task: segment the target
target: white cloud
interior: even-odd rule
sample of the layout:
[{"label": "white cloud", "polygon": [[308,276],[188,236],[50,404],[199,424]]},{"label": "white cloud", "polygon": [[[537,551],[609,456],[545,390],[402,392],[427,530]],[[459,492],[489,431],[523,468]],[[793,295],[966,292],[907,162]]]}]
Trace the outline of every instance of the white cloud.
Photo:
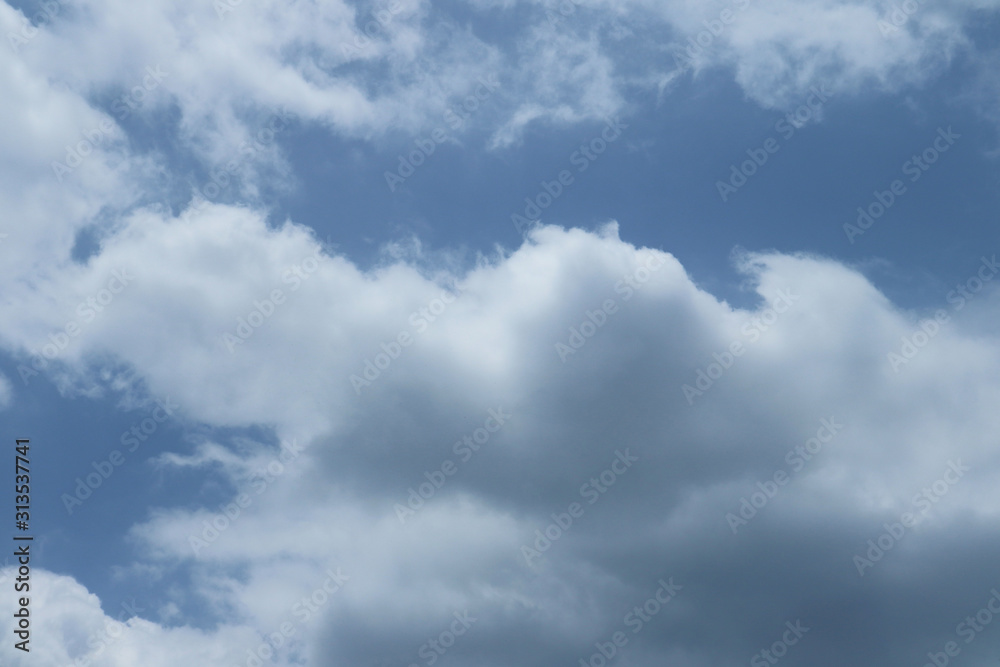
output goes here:
[{"label": "white cloud", "polygon": [[[951,459],[976,467],[934,507],[927,523],[879,567],[894,572],[931,567],[923,553],[963,532],[963,516],[991,526],[998,516],[995,401],[1000,397],[998,340],[980,328],[981,314],[997,312],[997,291],[988,289],[961,311],[941,300],[951,319],[896,373],[886,357],[919,327],[920,316],[897,309],[862,274],[829,259],[773,254],[745,256],[740,262],[762,304],[750,311],[732,307],[699,289],[670,254],[629,246],[611,225],[597,233],[541,227],[526,245],[454,277],[462,294],[420,332],[409,316],[441,296],[444,287],[403,262],[364,274],[344,258],[321,255],[317,267],[294,291],[285,271],[320,251],[305,229],[289,225],[272,231],[250,210],[215,206],[186,222],[138,212],[70,282],[93,288],[112,267],[125,266],[137,277],[68,358],[82,370],[109,358],[135,368],[155,394],[170,395],[195,421],[232,426],[267,424],[306,447],[259,489],[249,475],[280,455],[277,449],[206,447],[192,457],[166,456],[163,463],[223,470],[250,500],[216,537],[204,527],[223,511],[164,508],[132,532],[141,553],[156,563],[193,565],[193,585],[183,600],[202,599],[223,618],[242,608],[241,623],[269,633],[337,566],[352,578],[300,631],[307,657],[319,664],[377,654],[405,665],[426,639],[444,631],[451,614],[466,609],[483,620],[455,648],[457,656],[491,653],[495,665],[525,660],[545,646],[563,656],[593,644],[632,598],[645,599],[658,576],[683,576],[700,592],[680,597],[670,617],[680,628],[708,613],[717,570],[703,563],[706,552],[754,580],[767,560],[729,561],[732,541],[767,536],[772,547],[805,551],[786,576],[836,588],[835,567],[853,573],[851,555],[911,505],[910,496],[940,477]],[[816,434],[821,418],[845,424],[832,443],[737,537],[723,518],[785,463],[785,452]],[[641,460],[529,568],[520,549],[581,495],[580,486],[609,466],[616,450],[627,448]],[[460,470],[402,526],[394,509],[447,458]],[[232,354],[220,339],[277,287],[288,297]],[[482,424],[489,408],[501,408],[512,416],[476,457],[462,463],[452,444]],[[359,396],[349,381],[403,330],[414,339]],[[609,298],[618,306],[579,350],[562,362],[557,350]],[[747,605],[766,599],[781,612],[810,604],[797,593],[751,586],[740,593]],[[726,369],[690,406],[681,388],[718,360]],[[711,664],[723,649],[690,637],[691,665]],[[796,536],[802,525],[819,523],[830,532],[814,546],[803,547]],[[496,647],[506,633],[524,630],[526,648]],[[793,303],[780,314],[766,310],[783,291]],[[738,340],[746,352],[727,363],[723,354]],[[735,633],[745,618],[724,615],[721,622]],[[651,256],[664,262],[655,271],[637,271]],[[195,557],[191,536],[207,540]],[[31,321],[26,310],[4,323]],[[835,534],[838,549],[822,547]]]},{"label": "white cloud", "polygon": [[[214,166],[225,161],[267,115],[282,108],[347,136],[371,136],[391,128],[418,129],[432,118],[438,119],[448,103],[468,94],[480,77],[496,71],[495,56],[486,45],[456,26],[425,27],[426,5],[418,0],[394,0],[362,10],[347,2],[252,3],[150,3],[140,8],[113,0],[87,0],[74,10],[39,28],[39,34],[19,52],[20,57],[56,80],[66,81],[72,89],[87,94],[110,91],[120,95],[141,84],[150,66],[166,72],[158,88],[142,100],[141,114],[175,105],[181,112],[179,132],[186,146]],[[429,80],[414,81],[417,65],[429,70]],[[378,66],[389,66],[388,80],[383,80]],[[18,20],[8,6],[12,26]]]},{"label": "white cloud", "polygon": [[603,51],[596,35],[580,39],[559,26],[544,25],[534,28],[519,44],[519,56],[527,65],[519,74],[515,83],[520,101],[507,122],[495,132],[491,142],[493,147],[506,147],[520,140],[524,128],[531,122],[542,119],[557,125],[571,125],[585,120],[604,119],[621,109],[623,101],[615,75],[613,59]]},{"label": "white cloud", "polygon": [[[447,110],[461,104],[487,77],[501,84],[464,127],[486,128],[492,148],[515,145],[531,123],[565,126],[626,112],[638,91],[677,80],[673,53],[718,18],[731,3],[580,3],[572,13],[550,22],[545,6],[508,3],[471,10],[481,17],[516,12],[524,18],[507,31],[488,36],[468,22],[419,0],[398,1],[362,9],[348,3],[240,3],[220,17],[213,3],[146,3],[140,8],[113,0],[87,0],[70,5],[62,3],[0,67],[5,96],[0,106],[0,174],[4,174],[0,203],[10,219],[24,223],[1,231],[12,236],[1,247],[5,275],[44,274],[65,258],[81,229],[114,227],[118,213],[133,206],[172,200],[194,183],[192,174],[170,172],[158,151],[140,149],[127,128],[137,119],[175,119],[158,125],[168,146],[216,171],[233,162],[233,187],[215,201],[259,201],[261,184],[283,187],[295,177],[275,141],[254,145],[274,114],[291,114],[291,128],[321,126],[338,135],[384,142],[392,132],[420,133],[443,124]],[[749,96],[764,106],[798,106],[810,87],[822,84],[839,95],[923,84],[962,50],[974,48],[965,32],[979,13],[997,8],[994,2],[922,5],[898,30],[883,36],[877,26],[887,10],[874,2],[816,2],[769,5],[750,3],[717,35],[697,58],[697,68],[727,67]],[[0,31],[20,35],[25,18],[5,3],[0,8]]]},{"label": "white cloud", "polygon": [[[270,114],[282,108],[342,135],[372,138],[394,129],[416,133],[439,124],[444,111],[470,94],[482,76],[495,75],[505,82],[502,97],[490,102],[497,108],[475,120],[494,129],[494,146],[516,143],[524,126],[534,120],[566,124],[621,112],[634,89],[673,76],[675,47],[687,46],[688,38],[708,40],[696,56],[697,67],[728,67],[749,96],[764,106],[796,106],[812,85],[825,84],[839,93],[855,94],[869,89],[892,90],[921,83],[944,68],[955,54],[972,46],[965,30],[980,12],[997,9],[996,2],[962,2],[945,7],[923,3],[890,33],[879,29],[879,21],[891,20],[891,10],[874,1],[830,2],[819,0],[764,5],[754,2],[649,3],[644,1],[562,3],[573,12],[531,3],[470,3],[481,17],[518,12],[524,19],[509,32],[486,36],[447,11],[416,0],[397,0],[364,8],[342,1],[327,3],[148,3],[139,8],[114,0],[84,0],[44,21],[8,65],[30,68],[45,80],[66,82],[70,89],[91,100],[95,94],[126,94],[144,81],[149,66],[168,73],[156,89],[142,94],[140,114],[172,108],[180,110],[177,139],[211,166],[225,162]],[[3,19],[7,31],[20,30],[21,14],[4,4]],[[651,36],[661,44],[652,50],[636,35]]]},{"label": "white cloud", "polygon": [[[211,632],[188,627],[167,627],[130,614],[127,608],[111,613],[104,613],[98,598],[70,577],[52,573],[43,569],[33,568],[31,574],[32,588],[28,607],[31,621],[30,653],[14,648],[14,641],[5,641],[0,647],[0,660],[11,666],[63,667],[74,664],[108,667],[125,667],[139,663],[157,667],[172,667],[178,664],[241,664],[248,648],[256,646],[259,640],[251,628],[225,625]],[[18,607],[14,595],[5,595],[0,603],[8,635],[14,636],[9,626]],[[16,568],[3,568],[0,578],[11,583],[17,575]]]},{"label": "white cloud", "polygon": [[[54,270],[54,262],[64,262],[73,243],[76,231],[95,218],[104,206],[125,206],[137,197],[128,187],[150,170],[142,159],[122,163],[127,153],[123,134],[111,118],[92,108],[78,96],[53,85],[50,70],[20,57],[10,56],[0,60],[0,82],[5,92],[0,108],[0,204],[8,221],[2,232],[8,235],[0,245],[0,266],[5,283],[30,274],[43,276]],[[0,4],[0,29],[4,34],[21,28],[17,13],[6,4]],[[23,50],[36,46],[33,40]],[[52,167],[58,162],[65,171]]]},{"label": "white cloud", "polygon": [[10,381],[6,376],[0,374],[0,409],[5,409],[11,404],[13,393]]},{"label": "white cloud", "polygon": [[[345,257],[326,255],[308,229],[291,223],[269,229],[262,210],[214,204],[177,219],[159,207],[130,208],[162,198],[159,156],[135,154],[124,130],[93,101],[128,90],[159,64],[169,73],[138,113],[180,112],[176,140],[210,165],[226,158],[281,106],[338,134],[368,138],[439,122],[444,109],[490,73],[504,81],[496,115],[484,114],[496,147],[515,144],[532,121],[564,124],[611,115],[627,105],[630,87],[674,66],[667,49],[651,62],[630,60],[629,30],[651,26],[681,43],[720,13],[723,3],[587,3],[562,27],[537,22],[491,44],[471,27],[432,22],[430,3],[405,2],[370,45],[352,51],[358,11],[348,3],[241,4],[220,20],[211,3],[141,5],[92,0],[72,5],[0,66],[0,205],[14,225],[4,230],[0,342],[23,358],[30,354],[69,390],[117,392],[123,367],[135,372],[153,394],[178,401],[187,420],[215,426],[265,426],[308,447],[259,493],[248,476],[279,454],[263,446],[208,442],[194,456],[164,455],[162,465],[221,470],[254,501],[194,559],[191,541],[218,510],[162,508],[131,533],[146,559],[121,574],[190,565],[192,585],[162,610],[171,619],[194,598],[225,622],[213,631],[138,622],[101,656],[102,664],[237,664],[323,583],[328,569],[342,566],[352,580],[299,630],[302,655],[321,665],[377,654],[404,665],[463,608],[485,619],[454,649],[459,656],[492,651],[495,664],[547,664],[590,647],[658,577],[683,574],[698,585],[672,609],[664,639],[643,637],[650,664],[677,649],[691,665],[723,663],[748,621],[734,612],[719,614],[727,643],[699,636],[719,597],[786,611],[814,606],[795,589],[765,590],[772,560],[801,556],[783,568],[789,582],[838,589],[854,544],[862,545],[956,458],[976,466],[934,509],[929,521],[879,567],[944,596],[925,575],[972,521],[992,529],[996,521],[998,346],[992,326],[1000,301],[992,288],[960,311],[942,301],[950,319],[911,360],[894,370],[887,358],[918,330],[920,318],[893,305],[859,272],[822,257],[750,255],[742,266],[762,306],[737,309],[697,287],[674,256],[624,243],[612,225],[597,233],[544,227],[516,252],[499,251],[465,272],[403,259],[366,273]],[[748,95],[767,107],[796,103],[810,86],[823,83],[840,93],[916,85],[965,47],[971,7],[994,8],[994,3],[923,6],[898,33],[879,34],[880,4],[788,1],[780,6],[752,4],[713,44],[698,65],[729,67]],[[63,666],[86,652],[86,639],[109,622],[97,599],[72,579],[37,570],[39,664]],[[846,431],[743,534],[781,551],[737,563],[725,515],[831,415]],[[554,545],[535,569],[524,565],[521,550],[622,447],[632,447],[642,461]],[[403,526],[392,507],[456,453],[452,446],[499,406],[511,412],[510,422]],[[747,350],[689,405],[683,392],[736,341]],[[585,345],[561,360],[558,349],[611,298],[616,306]],[[103,124],[83,164],[60,182],[51,165]],[[351,382],[405,333],[413,340],[365,387]],[[78,231],[101,226],[100,245],[84,264],[70,259]],[[799,299],[773,322],[745,329],[783,289]],[[618,289],[651,254],[664,262],[640,288]],[[289,174],[274,149],[249,174],[245,197],[268,168]],[[21,29],[18,11],[0,5],[0,29]],[[476,3],[484,11],[523,10],[516,2]],[[728,591],[720,570],[752,583]],[[10,403],[10,383],[0,377],[0,406]],[[601,26],[613,17],[616,26],[609,42]],[[6,643],[4,664],[21,659]]]}]

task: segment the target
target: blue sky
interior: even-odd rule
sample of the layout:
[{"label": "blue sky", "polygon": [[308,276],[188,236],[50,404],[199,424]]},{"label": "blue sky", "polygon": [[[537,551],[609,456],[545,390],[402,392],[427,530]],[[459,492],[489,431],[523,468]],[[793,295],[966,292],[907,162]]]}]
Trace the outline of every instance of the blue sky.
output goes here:
[{"label": "blue sky", "polygon": [[[823,120],[779,132],[774,128],[788,113],[754,105],[723,73],[708,72],[698,81],[686,80],[658,104],[653,94],[636,103],[626,134],[582,174],[570,163],[569,156],[601,130],[601,121],[570,128],[537,128],[516,150],[482,151],[489,136],[482,132],[463,136],[464,146],[443,146],[408,181],[391,194],[379,176],[396,168],[399,156],[415,149],[410,135],[377,147],[308,134],[301,144],[293,137],[288,148],[294,157],[317,167],[299,175],[301,190],[287,199],[274,216],[308,221],[320,235],[337,233],[337,242],[363,262],[372,261],[383,240],[413,233],[430,247],[459,246],[488,253],[495,243],[516,246],[519,236],[509,216],[524,213],[524,199],[541,193],[541,184],[568,167],[577,179],[542,217],[546,223],[593,228],[612,218],[621,222],[624,237],[635,243],[670,249],[700,281],[723,291],[733,279],[727,255],[734,247],[820,253],[855,263],[887,259],[896,270],[872,277],[891,290],[898,280],[959,279],[965,269],[960,262],[996,238],[992,216],[1000,181],[990,150],[996,140],[996,126],[973,111],[948,102],[956,86],[946,78],[929,90],[912,92],[904,98],[882,95],[830,100],[822,105]],[[932,144],[939,128],[952,127],[962,139],[938,166],[918,180],[871,232],[850,241],[842,226],[857,221],[857,207],[870,205],[875,190],[885,190],[896,177],[911,182],[901,165]],[[731,165],[741,163],[769,137],[779,139],[780,151],[725,202],[715,183],[729,179]],[[357,220],[352,232],[330,218],[331,209]],[[338,168],[329,155],[355,151],[361,155]],[[914,299],[913,284],[899,291],[900,299]],[[934,300],[932,292],[923,294],[926,304]]]},{"label": "blue sky", "polygon": [[[33,651],[16,650],[6,621],[2,665],[155,665],[593,665],[925,664],[941,654],[970,667],[995,663],[998,641],[992,620],[998,507],[998,291],[998,2],[836,1],[453,0],[127,3],[106,0],[0,4],[0,212],[0,420],[7,440],[32,439]],[[2,569],[1,609],[14,610],[11,569]],[[705,46],[681,67],[676,56],[700,39]],[[874,219],[858,230],[859,207]]]}]

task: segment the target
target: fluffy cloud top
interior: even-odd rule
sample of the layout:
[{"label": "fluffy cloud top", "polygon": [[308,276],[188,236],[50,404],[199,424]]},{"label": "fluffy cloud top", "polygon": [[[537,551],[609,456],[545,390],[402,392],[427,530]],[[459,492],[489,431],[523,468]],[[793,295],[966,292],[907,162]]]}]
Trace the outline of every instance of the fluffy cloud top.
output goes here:
[{"label": "fluffy cloud top", "polygon": [[[194,457],[166,456],[164,464],[221,471],[234,488],[231,506],[194,511],[163,507],[132,532],[140,553],[170,569],[184,565],[202,585],[188,592],[237,628],[210,632],[218,649],[244,655],[289,620],[299,642],[274,649],[282,661],[304,655],[313,665],[363,660],[410,664],[465,611],[476,620],[447,653],[454,664],[548,664],[586,659],[617,630],[629,632],[629,660],[642,665],[669,659],[696,666],[751,658],[762,635],[779,639],[786,621],[811,628],[795,650],[799,660],[898,660],[948,639],[956,615],[988,576],[988,560],[943,546],[989,533],[996,520],[997,340],[965,326],[997,307],[996,290],[986,289],[958,306],[942,299],[943,316],[898,310],[857,270],[823,258],[767,254],[739,258],[759,305],[737,309],[699,289],[672,255],[622,242],[613,224],[596,233],[543,226],[518,250],[483,259],[465,274],[434,276],[402,261],[369,273],[323,251],[306,230],[292,225],[270,230],[253,211],[219,206],[184,221],[148,211],[137,214],[72,281],[83,295],[116,268],[134,272],[135,282],[102,313],[64,361],[94,382],[95,359],[113,358],[140,371],[154,394],[170,394],[192,420],[223,425],[271,424],[288,444],[282,449],[207,441]],[[683,587],[640,635],[628,610],[656,596],[662,581]],[[907,611],[916,595],[942,600],[904,627],[881,619]],[[341,570],[346,580],[307,616],[301,603]],[[277,288],[286,296],[268,315],[261,305]],[[215,660],[195,640],[175,649]],[[943,580],[932,573],[961,562],[963,574]],[[191,630],[153,628],[166,642]],[[893,543],[881,552],[870,548],[888,529]],[[830,599],[843,600],[851,614],[830,614]],[[252,327],[245,340],[236,331],[241,318]],[[917,517],[915,525],[899,528],[905,512]],[[79,651],[67,640],[58,659]],[[230,332],[239,340],[229,352],[223,336]]]},{"label": "fluffy cloud top", "polygon": [[[277,113],[293,127],[378,143],[425,129],[492,76],[501,83],[474,124],[492,148],[516,146],[531,123],[572,124],[616,114],[651,90],[716,67],[730,73],[750,98],[765,106],[794,106],[813,85],[846,94],[918,85],[959,53],[977,54],[970,28],[995,2],[921,3],[898,22],[881,2],[569,2],[389,3],[132,3],[73,0],[30,15],[0,4],[0,24],[12,51],[0,60],[0,206],[9,222],[0,233],[0,342],[24,381],[46,374],[67,395],[133,394],[132,376],[150,394],[175,400],[184,426],[207,427],[194,454],[165,453],[155,463],[185,479],[207,479],[232,494],[220,507],[173,503],[152,510],[129,532],[137,572],[178,578],[166,601],[122,627],[77,580],[35,568],[36,651],[31,664],[63,667],[83,657],[95,665],[363,664],[597,665],[622,631],[621,664],[701,666],[750,661],[779,642],[802,664],[915,664],[959,634],[955,625],[987,603],[995,567],[998,367],[996,261],[991,253],[970,271],[986,288],[942,295],[939,308],[913,313],[896,306],[858,269],[824,257],[770,252],[738,256],[748,304],[732,305],[703,289],[671,253],[623,242],[614,223],[594,231],[540,225],[518,249],[501,248],[458,270],[415,251],[368,270],[323,246],[301,223],[269,224],[261,189],[295,176],[273,141],[236,165],[240,186],[189,202],[193,179],[241,154]],[[225,436],[227,429],[257,429],[275,442]],[[0,646],[3,665],[28,663],[7,641]],[[992,655],[981,640],[961,649],[970,660]],[[0,377],[0,407],[10,403],[10,382]],[[147,142],[144,121],[163,133]],[[202,623],[179,622],[194,607]]]}]

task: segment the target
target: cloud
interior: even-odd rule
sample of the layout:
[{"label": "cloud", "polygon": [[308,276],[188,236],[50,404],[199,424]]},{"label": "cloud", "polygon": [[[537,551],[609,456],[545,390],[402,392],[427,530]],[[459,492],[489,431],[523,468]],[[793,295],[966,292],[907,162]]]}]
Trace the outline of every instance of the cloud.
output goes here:
[{"label": "cloud", "polygon": [[[870,90],[891,91],[921,84],[944,69],[956,54],[976,48],[967,33],[977,16],[997,8],[996,2],[959,2],[946,7],[913,2],[916,9],[897,16],[877,2],[787,2],[767,6],[745,0],[691,3],[607,2],[564,2],[552,8],[543,3],[472,3],[461,11],[414,0],[399,0],[362,7],[348,2],[279,4],[272,2],[148,3],[140,10],[114,0],[87,0],[70,8],[56,3],[57,11],[37,26],[7,66],[29,69],[91,104],[113,106],[116,119],[175,115],[169,126],[174,142],[210,167],[219,167],[252,138],[269,115],[283,110],[341,136],[377,139],[400,129],[413,135],[440,125],[442,115],[471,94],[483,77],[494,76],[505,82],[489,113],[477,114],[474,126],[489,128],[494,148],[518,142],[523,128],[534,121],[563,125],[618,114],[645,89],[677,77],[677,53],[697,72],[712,66],[727,69],[750,98],[767,107],[795,107],[811,87],[824,84],[839,93],[856,94]],[[19,35],[25,19],[7,4],[2,8],[5,31]],[[492,32],[475,27],[492,16],[505,16],[510,27]],[[286,170],[278,154],[268,158],[279,171]],[[149,71],[162,72],[151,88]]]},{"label": "cloud", "polygon": [[[20,49],[19,58],[92,100],[99,93],[121,100],[148,81],[151,69],[161,73],[155,90],[144,92],[115,109],[127,116],[179,111],[175,130],[182,145],[213,167],[225,162],[270,114],[283,109],[342,135],[368,137],[391,128],[418,130],[477,85],[478,78],[496,72],[495,57],[488,46],[451,22],[432,30],[424,25],[428,7],[418,0],[397,0],[362,8],[346,2],[281,4],[277,3],[251,4],[227,0],[214,3],[151,3],[140,10],[114,0],[89,0],[38,28],[38,35]],[[12,26],[18,24],[14,10],[7,8]]]},{"label": "cloud", "polygon": [[[145,609],[127,601],[117,613],[106,614],[102,609],[99,599],[72,578],[33,567],[30,577],[32,586],[29,607],[32,637],[27,645],[31,652],[26,653],[15,648],[12,641],[6,641],[0,648],[0,654],[5,664],[14,666],[31,665],[54,667],[74,664],[107,667],[125,667],[138,661],[155,667],[197,663],[210,664],[237,664],[244,659],[245,647],[254,645],[256,637],[250,628],[225,625],[211,632],[188,627],[167,627],[136,616],[133,612]],[[5,618],[12,618],[19,609],[12,595],[6,595],[1,604]],[[16,568],[6,567],[0,573],[2,580],[12,582],[18,576]]]},{"label": "cloud", "polygon": [[0,409],[4,409],[10,406],[13,396],[13,391],[9,379],[0,373]]},{"label": "cloud", "polygon": [[[5,283],[32,273],[46,275],[56,261],[64,261],[74,244],[76,233],[100,214],[102,208],[127,206],[137,199],[127,186],[146,181],[151,166],[141,158],[123,160],[129,154],[124,136],[112,118],[88,105],[80,96],[54,85],[48,68],[12,55],[0,61],[0,82],[6,92],[0,108],[0,169],[3,185],[0,189],[0,204],[10,222],[2,231],[6,236],[0,243],[1,269]],[[21,28],[17,12],[3,3],[0,7],[0,29],[4,34]]]},{"label": "cloud", "polygon": [[[258,202],[263,183],[295,177],[273,141],[236,164],[232,191],[187,203],[191,175],[168,169],[164,155],[133,140],[137,118],[164,120],[165,143],[208,168],[242,155],[274,114],[295,114],[292,123],[379,143],[392,133],[439,125],[444,112],[491,75],[502,83],[489,111],[476,116],[493,148],[515,146],[532,124],[566,125],[617,114],[646,89],[675,77],[673,53],[706,30],[711,36],[690,71],[721,68],[763,107],[794,105],[815,84],[845,95],[921,85],[974,44],[968,30],[988,2],[921,7],[884,35],[885,7],[871,2],[750,4],[715,35],[725,3],[583,3],[554,23],[540,4],[476,1],[469,21],[419,1],[364,9],[348,3],[131,4],[89,0],[62,8],[0,64],[0,205],[15,224],[2,231],[0,343],[16,357],[21,381],[48,374],[65,393],[92,396],[143,390],[178,402],[185,424],[262,429],[259,439],[202,438],[193,454],[166,453],[156,461],[180,475],[210,475],[233,493],[222,505],[157,507],[129,533],[138,562],[121,564],[120,573],[171,572],[187,583],[107,643],[110,614],[72,578],[35,569],[39,663],[61,667],[106,645],[96,664],[243,664],[269,640],[279,664],[420,664],[441,647],[455,664],[524,665],[587,662],[621,630],[633,664],[709,665],[750,660],[799,620],[811,629],[788,651],[803,661],[913,663],[954,637],[956,624],[989,596],[996,532],[997,291],[991,282],[973,298],[942,294],[939,307],[913,313],[894,304],[859,270],[828,258],[771,252],[738,256],[749,305],[735,306],[706,291],[669,252],[626,243],[613,223],[595,231],[540,226],[519,249],[499,249],[465,267],[394,251],[370,271],[324,249],[310,229],[290,221],[274,225]],[[665,580],[683,587],[633,632]],[[3,33],[23,34],[21,12],[0,5]],[[510,13],[519,19],[487,38],[476,23]],[[205,612],[203,627],[173,626],[192,607]],[[0,407],[10,404],[10,382],[0,377]],[[113,102],[127,97],[136,107],[122,118]],[[4,664],[21,659],[7,643]],[[167,73],[154,87],[150,67]]]},{"label": "cloud", "polygon": [[[949,639],[966,606],[988,597],[998,508],[996,497],[997,339],[980,322],[999,305],[992,283],[959,306],[942,295],[940,309],[909,313],[893,305],[862,273],[832,260],[805,255],[749,254],[738,257],[754,306],[737,308],[700,289],[673,256],[622,241],[614,224],[593,232],[542,226],[519,249],[484,258],[461,274],[429,273],[402,260],[365,273],[343,257],[325,254],[306,229],[290,224],[274,229],[252,210],[213,205],[187,221],[140,211],[74,277],[73,284],[97,285],[113,266],[135,271],[135,279],[70,357],[76,373],[99,384],[102,359],[134,368],[155,394],[169,394],[194,421],[227,426],[271,425],[283,446],[211,440],[190,457],[162,457],[181,472],[201,467],[230,483],[231,500],[196,510],[164,506],[131,531],[140,558],[193,573],[179,605],[199,601],[221,620],[268,634],[292,621],[305,657],[319,664],[342,661],[414,663],[465,611],[477,620],[448,649],[449,660],[497,665],[579,661],[621,629],[635,664],[661,664],[664,658],[695,666],[744,660],[781,638],[786,621],[811,628],[794,648],[798,659],[909,661]],[[629,611],[653,597],[669,577],[684,588],[636,634]],[[304,602],[340,567],[348,580],[306,616]],[[909,624],[893,623],[918,597],[938,601]],[[230,352],[222,339],[242,318],[253,331]],[[276,288],[287,297],[269,315],[263,304]],[[907,511],[920,521],[895,536]],[[932,574],[943,567],[963,572],[946,580]],[[290,645],[275,652],[282,660],[296,656]],[[851,613],[830,614],[831,600]]]},{"label": "cloud", "polygon": [[[840,2],[813,1],[803,2],[759,3],[748,0],[719,0],[711,2],[685,3],[649,3],[644,1],[600,4],[626,25],[642,25],[641,21],[658,21],[671,32],[665,59],[651,59],[650,66],[668,75],[676,69],[697,73],[706,68],[721,67],[731,72],[748,97],[766,107],[790,108],[797,105],[813,86],[824,85],[842,94],[855,95],[873,91],[890,92],[923,84],[944,71],[957,54],[977,48],[967,33],[983,11],[997,10],[996,2],[962,2],[942,6],[918,2],[890,5],[866,1]],[[666,59],[675,66],[665,66]]]},{"label": "cloud", "polygon": [[[561,11],[530,3],[474,4],[472,22],[456,10],[411,0],[361,7],[346,2],[324,3],[151,3],[140,9],[111,0],[88,0],[33,17],[37,25],[26,29],[24,14],[7,4],[0,5],[0,29],[19,38],[0,68],[5,94],[0,123],[0,204],[17,225],[3,230],[1,273],[8,283],[28,274],[43,281],[63,262],[85,259],[92,249],[80,239],[100,241],[117,230],[124,215],[154,204],[176,210],[196,201],[263,204],[266,189],[288,192],[297,177],[282,149],[298,132],[317,128],[384,147],[404,134],[416,135],[438,127],[471,99],[477,110],[461,123],[461,132],[480,133],[485,146],[497,149],[517,145],[532,125],[565,127],[624,114],[654,88],[662,95],[686,73],[717,67],[729,72],[752,99],[767,107],[795,107],[814,85],[846,95],[919,86],[944,69],[956,54],[979,51],[966,32],[974,18],[995,8],[995,2],[961,3],[940,7],[923,4],[885,35],[878,27],[888,11],[873,3],[788,2],[777,10],[756,4],[696,3],[563,3]],[[514,16],[504,30],[486,31],[479,26],[492,15]],[[694,53],[693,66],[679,70],[674,55],[690,47]],[[151,144],[142,125],[156,126],[158,136]],[[718,28],[724,10],[732,10],[732,21]],[[474,97],[490,81],[487,101]],[[989,116],[988,104],[971,100]]]},{"label": "cloud", "polygon": [[621,109],[624,103],[615,71],[615,62],[601,47],[599,38],[594,33],[583,39],[559,25],[540,25],[533,29],[519,44],[519,55],[522,61],[531,64],[520,73],[515,84],[520,103],[507,122],[494,133],[491,142],[492,148],[507,147],[521,140],[522,130],[532,122],[543,119],[549,123],[564,126],[587,120],[608,118]]}]

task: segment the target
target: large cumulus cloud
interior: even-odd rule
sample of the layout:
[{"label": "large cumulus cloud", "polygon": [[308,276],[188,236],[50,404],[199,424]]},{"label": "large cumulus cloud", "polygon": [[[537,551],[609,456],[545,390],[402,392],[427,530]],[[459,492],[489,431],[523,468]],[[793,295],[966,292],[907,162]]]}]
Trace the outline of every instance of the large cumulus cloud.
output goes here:
[{"label": "large cumulus cloud", "polygon": [[[643,666],[668,659],[690,666],[745,661],[782,638],[786,621],[810,628],[788,655],[799,664],[869,661],[903,665],[954,638],[956,625],[989,598],[996,505],[997,341],[977,324],[998,305],[990,284],[959,308],[943,296],[939,308],[913,314],[895,307],[858,270],[824,258],[764,253],[735,257],[750,289],[747,307],[735,307],[704,292],[669,253],[624,243],[613,224],[593,232],[542,227],[520,248],[484,258],[458,274],[413,259],[362,272],[344,257],[328,255],[306,229],[288,225],[272,230],[251,210],[214,206],[187,221],[139,212],[73,280],[83,292],[117,266],[135,272],[135,280],[66,359],[69,371],[95,384],[104,358],[135,368],[155,394],[170,394],[195,421],[233,426],[270,424],[285,447],[207,440],[194,456],[166,456],[163,465],[212,469],[232,484],[231,506],[201,508],[162,507],[132,531],[139,556],[211,584],[187,591],[261,634],[274,633],[299,601],[339,568],[350,578],[297,634],[312,663],[422,664],[421,649],[466,611],[476,620],[442,659],[457,664],[547,664],[587,659],[619,629],[629,636],[620,660]],[[230,352],[223,340],[276,288],[286,299]],[[635,635],[626,614],[656,595],[662,580],[682,587]],[[316,267],[297,283],[289,269],[312,257]],[[921,339],[936,310],[948,320]],[[382,368],[362,385],[367,360]],[[993,259],[970,258],[970,276]],[[898,535],[906,511],[918,519]],[[906,354],[907,364],[891,364],[889,353]],[[59,323],[57,311],[32,314]],[[408,332],[409,345],[391,346]]]}]

